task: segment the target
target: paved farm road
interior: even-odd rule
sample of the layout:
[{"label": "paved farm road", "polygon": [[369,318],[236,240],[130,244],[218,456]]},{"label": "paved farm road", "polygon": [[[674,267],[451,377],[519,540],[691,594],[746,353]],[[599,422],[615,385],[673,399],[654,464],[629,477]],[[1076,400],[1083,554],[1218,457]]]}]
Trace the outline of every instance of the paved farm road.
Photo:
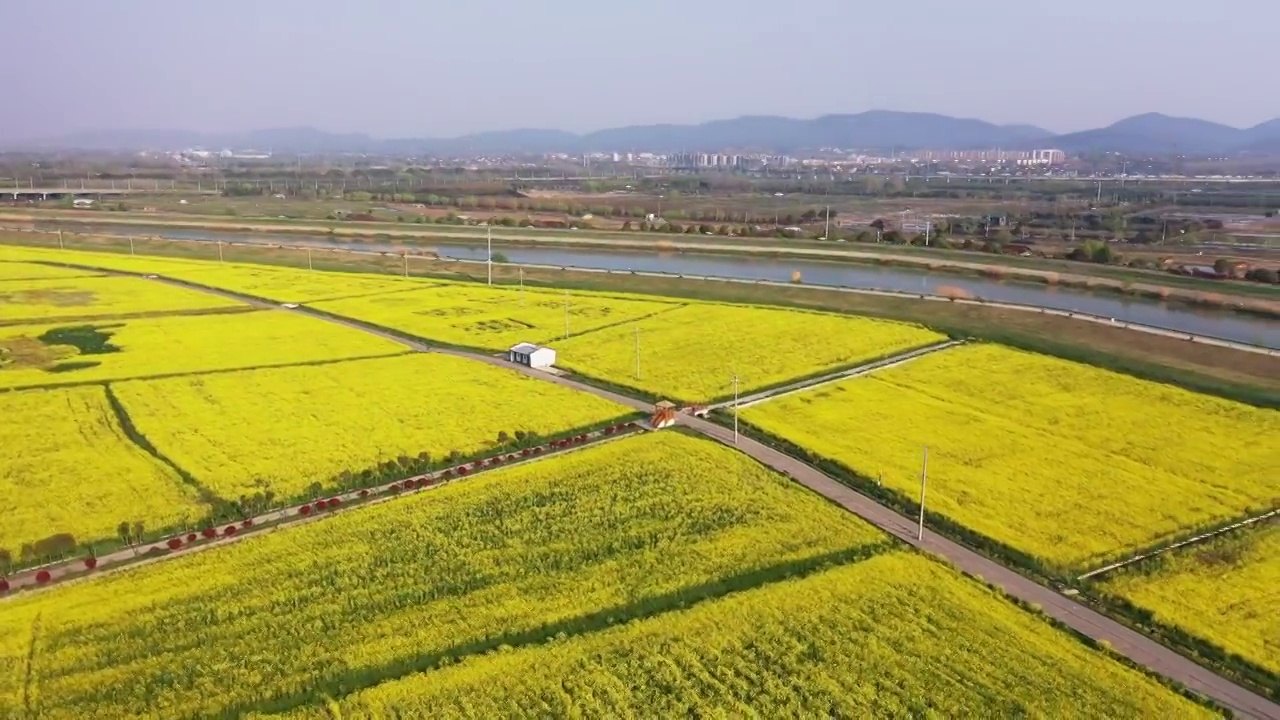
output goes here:
[{"label": "paved farm road", "polygon": [[[735,445],[732,431],[709,421],[681,414],[677,422],[703,435],[730,446],[779,471],[912,546],[945,559],[962,570],[1001,587],[1009,595],[1041,607],[1046,614],[1093,639],[1108,641],[1114,650],[1133,661],[1221,703],[1239,716],[1272,720],[1280,720],[1280,706],[1220,676],[1147,637],[936,533],[926,530],[922,540],[916,540],[917,529],[915,521],[873,501],[797,459],[741,435]],[[443,353],[476,360],[602,397],[639,410],[650,410],[651,404],[569,379],[509,363],[497,356],[435,347],[397,335],[370,324],[313,311],[303,306],[293,311],[392,339],[418,351]],[[235,293],[165,278],[156,278],[160,282],[197,289],[265,308],[278,308],[278,304],[265,302]]]}]

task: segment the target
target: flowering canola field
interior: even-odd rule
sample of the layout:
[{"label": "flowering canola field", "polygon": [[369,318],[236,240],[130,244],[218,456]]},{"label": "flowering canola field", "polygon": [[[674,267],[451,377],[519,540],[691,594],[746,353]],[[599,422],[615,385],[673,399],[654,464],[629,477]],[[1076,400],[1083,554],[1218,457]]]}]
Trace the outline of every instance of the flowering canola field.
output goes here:
[{"label": "flowering canola field", "polygon": [[1280,412],[1261,409],[1076,363],[992,345],[969,345],[932,354],[887,370],[770,401],[742,410],[742,419],[855,470],[913,498],[918,498],[922,447],[929,447],[928,507],[974,530],[1060,567],[1080,570],[1188,530],[1280,504],[1280,487],[1276,483],[1276,437],[1280,437]]},{"label": "flowering canola field", "polygon": [[403,346],[387,339],[284,311],[261,311],[218,315],[158,317],[60,325],[0,326],[0,389],[132,378],[387,355],[403,352]]},{"label": "flowering canola field", "polygon": [[335,314],[362,320],[447,344],[493,350],[504,350],[521,341],[560,345],[565,337],[567,314],[569,337],[680,307],[679,303],[584,293],[568,293],[537,289],[480,286],[471,284],[443,283],[438,286],[415,291],[311,303],[312,307]]},{"label": "flowering canola field", "polygon": [[[693,304],[673,310],[583,335],[556,344],[559,365],[569,370],[666,397],[692,402],[705,402],[732,397],[735,373],[742,393],[853,365],[945,340],[944,336],[920,326],[861,317],[740,305]],[[636,376],[637,332],[640,346],[640,375]]]},{"label": "flowering canola field", "polygon": [[627,438],[497,471],[392,502],[363,507],[224,547],[0,601],[0,707],[16,708],[28,697],[31,715],[45,720],[235,716],[273,704],[286,708],[391,679],[465,653],[590,630],[784,576],[798,569],[872,554],[888,547],[888,537],[753,461],[716,443],[669,432]]},{"label": "flowering canola field", "polygon": [[208,511],[172,469],[145,453],[125,436],[100,385],[61,389],[0,394],[0,500],[0,548],[9,551],[16,562],[20,557],[21,546],[61,533],[68,533],[81,543],[114,538],[119,521],[142,521],[152,527],[178,521],[184,513],[195,519]]},{"label": "flowering canola field", "polygon": [[1108,593],[1122,597],[1137,606],[1153,611],[1157,621],[1177,627],[1239,655],[1272,672],[1280,674],[1280,613],[1275,609],[1280,598],[1280,522],[1271,521],[1268,526],[1226,535],[1207,544],[1191,546],[1130,567],[1103,578],[1102,587]]},{"label": "flowering canola field", "polygon": [[416,457],[423,451],[440,460],[455,451],[465,456],[498,446],[498,433],[535,432],[543,436],[598,424],[627,414],[630,409],[607,400],[471,360],[437,354],[415,354],[377,359],[118,383],[113,388],[139,430],[168,457],[222,497],[231,499],[258,491],[257,482],[262,480],[281,498],[301,495],[313,481],[327,485],[340,471],[358,471],[404,455]]},{"label": "flowering canola field", "polygon": [[470,659],[457,666],[411,675],[337,700],[327,707],[317,704],[275,717],[281,720],[315,720],[380,718],[667,717],[1081,717],[1104,718],[1213,717],[1212,713],[1136,671],[1107,658],[938,563],[910,552],[892,552],[802,579],[790,580],[597,633]]},{"label": "flowering canola field", "polygon": [[0,282],[0,322],[17,320],[36,322],[66,318],[81,318],[109,315],[175,312],[197,310],[250,307],[237,301],[193,290],[164,285],[140,278],[120,277],[80,277]]}]

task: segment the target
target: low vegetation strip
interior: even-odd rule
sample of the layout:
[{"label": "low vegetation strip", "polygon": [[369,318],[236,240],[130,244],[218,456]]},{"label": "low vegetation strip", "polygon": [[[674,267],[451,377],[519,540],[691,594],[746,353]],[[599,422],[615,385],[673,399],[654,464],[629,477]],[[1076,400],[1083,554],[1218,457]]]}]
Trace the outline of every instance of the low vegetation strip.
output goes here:
[{"label": "low vegetation strip", "polygon": [[87,318],[97,316],[151,313],[160,314],[186,311],[246,307],[243,303],[197,291],[163,286],[145,279],[124,277],[81,277],[4,282],[0,287],[0,321],[24,320],[32,323],[67,318]]},{"label": "low vegetation strip", "polygon": [[[823,563],[852,561],[887,548],[887,537],[730,449],[673,432],[630,438],[498,471],[401,501],[362,508],[223,548],[5,600],[0,619],[0,668],[19,664],[29,651],[28,629],[38,614],[42,631],[32,659],[33,712],[44,719],[139,718],[229,716],[291,709],[502,646],[540,642],[561,633],[577,634],[818,568]],[[0,673],[0,706],[11,706],[23,689],[9,674]]]},{"label": "low vegetation strip", "polygon": [[567,335],[573,337],[605,327],[679,308],[678,302],[532,288],[492,287],[466,283],[449,283],[413,292],[405,292],[314,303],[310,306],[325,312],[368,322],[445,344],[503,352],[518,342],[561,344]]},{"label": "low vegetation strip", "polygon": [[0,574],[5,570],[6,558],[16,564],[115,538],[121,521],[153,527],[177,522],[182,516],[199,517],[209,509],[173,470],[131,442],[117,421],[101,385],[75,388],[0,393],[0,476]]},{"label": "low vegetation strip", "polygon": [[929,447],[928,509],[1035,559],[1057,574],[1075,571],[1128,555],[1168,537],[1277,505],[1273,442],[1280,430],[1280,414],[1070,362],[991,345],[968,345],[926,356],[902,366],[756,405],[741,412],[743,419],[815,455],[833,459],[909,503],[918,502],[923,448]]},{"label": "low vegetation strip", "polygon": [[159,317],[108,321],[0,327],[0,389],[57,385],[268,366],[296,364],[330,360],[392,355],[404,352],[402,344],[285,311],[260,311],[221,315]]},{"label": "low vegetation strip", "polygon": [[15,261],[0,259],[0,280],[5,282],[26,280],[45,279],[58,279],[76,277],[86,277],[97,275],[91,271],[87,271],[57,267],[35,263]]},{"label": "low vegetation strip", "polygon": [[1273,521],[1262,527],[1251,528],[1224,535],[1210,542],[1145,560],[1105,578],[1099,586],[1105,593],[1125,600],[1144,622],[1170,626],[1207,641],[1269,671],[1274,692],[1280,691],[1280,574],[1280,521]]},{"label": "low vegetation strip", "polygon": [[[620,418],[631,411],[609,401],[478,362],[437,354],[415,354],[388,358],[119,383],[113,388],[139,429],[163,451],[224,499],[269,492],[281,499],[303,495],[314,483],[326,490],[350,486],[356,474],[388,464],[430,466],[457,462],[459,458],[490,452]],[[199,418],[216,418],[217,422],[199,422]]]},{"label": "low vegetation strip", "polygon": [[657,395],[692,402],[707,402],[733,396],[735,375],[741,392],[757,390],[946,340],[945,336],[916,325],[833,314],[750,306],[698,303],[557,343],[558,364],[576,372]]},{"label": "low vegetation strip", "polygon": [[766,717],[1009,717],[1016,716],[1132,718],[1213,716],[1211,712],[1079,642],[954,571],[921,556],[899,551],[593,634],[467,660],[457,666],[416,674],[323,705],[315,705],[284,716],[289,720],[330,720],[334,718],[427,717],[436,718],[761,716]]}]

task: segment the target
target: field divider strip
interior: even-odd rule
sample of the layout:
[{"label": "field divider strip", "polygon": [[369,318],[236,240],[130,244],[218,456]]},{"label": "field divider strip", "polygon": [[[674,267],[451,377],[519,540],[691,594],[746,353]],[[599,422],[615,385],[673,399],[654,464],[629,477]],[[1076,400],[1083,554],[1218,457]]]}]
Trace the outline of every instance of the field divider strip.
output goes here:
[{"label": "field divider strip", "polygon": [[123,403],[114,392],[109,384],[104,384],[104,392],[110,406],[122,430],[131,442],[148,454],[177,473],[183,482],[195,490],[202,501],[215,508],[227,501],[198,480],[195,476],[183,468],[157,448],[136,426]]},{"label": "field divider strip", "polygon": [[1266,521],[1272,518],[1280,517],[1280,507],[1262,514],[1240,520],[1214,530],[1207,532],[1106,565],[1078,576],[1076,580],[1084,580],[1096,577],[1141,561],[1172,551],[1209,540],[1224,534],[1245,528],[1254,524]]},{"label": "field divider strip", "polygon": [[[689,307],[688,303],[682,304],[673,304],[669,307],[654,311],[654,312],[628,319],[620,320],[618,322],[612,323],[571,334],[569,339],[575,339],[605,330],[629,325],[669,313],[679,309]],[[542,342],[547,343],[565,340],[561,336]]]},{"label": "field divider strip", "polygon": [[33,676],[34,657],[36,650],[36,646],[41,627],[42,612],[37,614],[32,622],[30,639],[25,663],[22,696],[22,702],[26,717],[35,717],[31,704],[31,688]]},{"label": "field divider strip", "polygon": [[135,381],[143,381],[160,380],[187,377],[199,377],[249,371],[296,367],[318,366],[406,356],[416,354],[411,349],[398,352],[342,358],[324,359],[308,361],[203,370],[101,379],[45,383],[7,387],[0,387],[0,392],[19,392],[37,390],[59,389]]},{"label": "field divider strip", "polygon": [[[729,574],[665,593],[493,637],[483,638],[423,655],[413,656],[372,668],[354,668],[347,671],[347,677],[325,682],[339,685],[347,695],[413,674],[482,655],[504,646],[515,649],[542,644],[562,633],[567,637],[586,636],[631,622],[683,611],[703,602],[711,602],[739,593],[752,591],[786,580],[802,579],[831,568],[852,565],[886,553],[903,551],[903,546],[895,540],[888,538],[880,541],[772,564],[754,569]],[[228,717],[237,717],[252,713],[275,714],[322,702],[333,697],[311,691],[302,691],[288,696],[227,709]]]},{"label": "field divider strip", "polygon": [[[405,293],[424,290],[439,289],[446,285],[423,278],[414,278],[422,284],[417,286],[344,295],[328,297],[293,300],[280,300],[280,302],[292,302],[300,304],[309,304],[335,302]],[[344,271],[334,271],[318,270],[313,272],[326,273],[330,275],[336,275]]]},{"label": "field divider strip", "polygon": [[[799,381],[779,387],[758,392],[739,399],[737,405],[739,409],[830,383],[901,365],[924,356],[964,344],[967,340],[959,339],[950,339],[945,341],[923,347],[917,348],[898,354],[845,369]],[[733,406],[733,401],[722,401],[708,406],[711,411]]]},{"label": "field divider strip", "polygon": [[237,307],[209,308],[182,310],[164,310],[98,315],[90,315],[0,319],[0,327],[7,327],[27,325],[58,325],[66,323],[87,323],[156,318],[238,314],[258,311],[250,306]]}]

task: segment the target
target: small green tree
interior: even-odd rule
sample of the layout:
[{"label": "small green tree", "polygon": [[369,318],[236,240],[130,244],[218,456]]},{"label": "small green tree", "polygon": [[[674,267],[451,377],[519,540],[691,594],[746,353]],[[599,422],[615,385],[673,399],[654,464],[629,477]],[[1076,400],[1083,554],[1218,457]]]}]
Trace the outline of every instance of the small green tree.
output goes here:
[{"label": "small green tree", "polygon": [[126,546],[130,545],[130,523],[127,521],[122,521],[117,527],[117,534],[118,536]]},{"label": "small green tree", "polygon": [[142,543],[145,530],[144,521],[138,520],[133,522],[132,527],[132,535],[136,543]]}]

